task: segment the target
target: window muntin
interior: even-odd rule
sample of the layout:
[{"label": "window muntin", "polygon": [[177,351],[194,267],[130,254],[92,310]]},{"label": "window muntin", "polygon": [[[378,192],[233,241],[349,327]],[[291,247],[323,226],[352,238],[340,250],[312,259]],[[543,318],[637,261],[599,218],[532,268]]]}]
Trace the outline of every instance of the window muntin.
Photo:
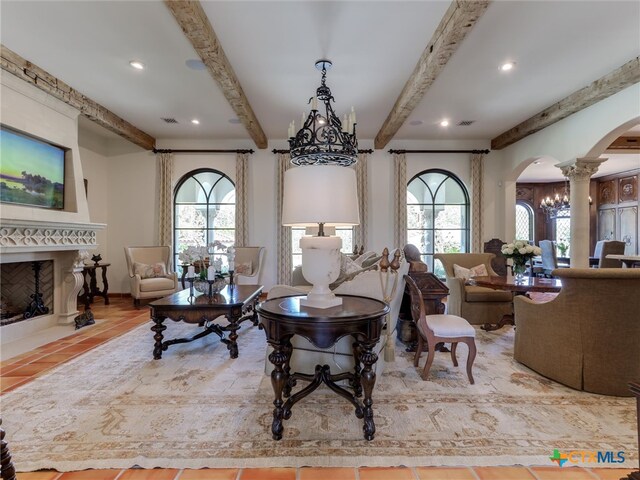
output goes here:
[{"label": "window muntin", "polygon": [[[182,177],[176,185],[174,199],[174,265],[180,265],[177,255],[189,246],[204,246],[217,240],[228,246],[235,244],[235,187],[232,181],[223,173],[213,169],[200,169],[188,173]],[[222,259],[225,264],[227,260],[226,255],[219,253],[213,256]]]},{"label": "window muntin", "polygon": [[530,205],[524,202],[517,202],[515,210],[516,239],[528,240],[532,245],[535,241],[534,236],[534,212]]},{"label": "window muntin", "polygon": [[417,246],[421,253],[422,259],[437,276],[444,277],[444,269],[439,261],[434,262],[433,253],[447,253],[468,252],[470,227],[469,214],[469,197],[466,189],[460,180],[452,173],[444,170],[433,169],[424,171],[417,175],[408,183],[407,192],[407,241]]}]

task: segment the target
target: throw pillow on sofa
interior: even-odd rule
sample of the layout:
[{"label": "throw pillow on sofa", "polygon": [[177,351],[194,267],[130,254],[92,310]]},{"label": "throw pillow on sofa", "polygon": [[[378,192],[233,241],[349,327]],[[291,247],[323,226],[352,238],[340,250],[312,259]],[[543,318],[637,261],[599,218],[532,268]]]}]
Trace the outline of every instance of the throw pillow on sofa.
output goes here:
[{"label": "throw pillow on sofa", "polygon": [[454,273],[455,278],[463,278],[466,282],[469,278],[479,276],[489,276],[486,266],[482,264],[475,266],[469,269],[462,267],[456,264],[453,265]]},{"label": "throw pillow on sofa", "polygon": [[138,262],[134,262],[134,274],[140,275],[141,279],[152,278],[167,277],[167,272],[165,264],[161,262],[156,263],[152,264],[146,264]]}]

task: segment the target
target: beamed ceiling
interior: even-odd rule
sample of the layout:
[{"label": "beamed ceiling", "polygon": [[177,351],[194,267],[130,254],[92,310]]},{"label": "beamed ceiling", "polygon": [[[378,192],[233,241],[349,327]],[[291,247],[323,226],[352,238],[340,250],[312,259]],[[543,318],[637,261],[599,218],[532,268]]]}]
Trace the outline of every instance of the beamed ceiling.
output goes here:
[{"label": "beamed ceiling", "polygon": [[[283,149],[288,122],[295,120],[297,125],[321,78],[313,65],[318,58],[329,58],[335,64],[327,79],[335,97],[338,115],[355,106],[358,116],[358,138],[372,140],[362,145],[384,148],[390,139],[467,139],[498,140],[524,121],[626,65],[626,78],[619,77],[618,90],[638,81],[640,74],[640,1],[481,1],[477,2],[419,1],[220,1],[187,2],[135,1],[2,1],[0,23],[3,67],[33,77],[30,64],[90,99],[118,119],[112,131],[118,132],[120,120],[152,138],[252,139],[260,149],[266,147],[267,138]],[[146,64],[143,72],[132,69],[128,62],[135,59]],[[505,61],[515,62],[515,68],[506,74],[498,68]],[[192,60],[203,60],[206,68],[198,70],[186,66]],[[10,52],[25,63],[7,66]],[[445,118],[451,122],[447,129],[438,124]],[[166,123],[162,118],[175,118],[177,123]],[[458,126],[461,121],[473,121],[469,126]],[[189,122],[194,118],[201,120],[198,126]],[[137,143],[149,149],[149,141]]]}]

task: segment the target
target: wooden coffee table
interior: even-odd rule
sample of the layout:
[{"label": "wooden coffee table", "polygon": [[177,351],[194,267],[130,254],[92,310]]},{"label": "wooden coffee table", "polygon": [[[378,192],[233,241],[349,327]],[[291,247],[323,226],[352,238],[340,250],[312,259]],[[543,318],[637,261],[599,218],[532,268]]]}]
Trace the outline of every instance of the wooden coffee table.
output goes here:
[{"label": "wooden coffee table", "polygon": [[[254,325],[258,325],[258,318],[255,308],[262,292],[262,286],[254,285],[236,285],[225,287],[220,293],[210,296],[197,292],[191,297],[189,288],[150,303],[151,319],[155,324],[150,328],[155,334],[153,355],[154,359],[160,359],[163,352],[171,345],[190,342],[213,333],[219,336],[222,342],[226,344],[232,359],[238,357],[237,332],[244,321],[250,320]],[[203,327],[203,331],[190,338],[173,339],[164,341],[162,332],[168,328],[162,323],[168,318],[176,322],[196,324]],[[229,325],[220,325],[212,322],[217,318],[225,315]],[[225,332],[229,332],[228,338],[224,338]]]},{"label": "wooden coffee table", "polygon": [[[467,284],[499,290],[511,291],[514,296],[519,295],[525,295],[529,292],[560,292],[562,285],[560,279],[554,279],[534,277],[525,277],[520,281],[516,282],[515,277],[489,276],[481,276],[477,277],[471,277]],[[493,324],[485,323],[481,328],[486,331],[491,331],[499,329],[506,325],[515,325],[514,314],[505,314],[497,324]]]}]

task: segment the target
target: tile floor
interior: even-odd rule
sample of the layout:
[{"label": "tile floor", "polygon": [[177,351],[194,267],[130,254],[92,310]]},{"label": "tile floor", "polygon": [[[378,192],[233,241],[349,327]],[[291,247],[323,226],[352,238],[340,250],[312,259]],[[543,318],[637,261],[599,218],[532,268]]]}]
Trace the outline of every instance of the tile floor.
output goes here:
[{"label": "tile floor", "polygon": [[[270,468],[178,470],[174,469],[127,469],[91,470],[61,473],[53,471],[18,473],[18,480],[618,480],[626,477],[632,470],[608,468],[585,469],[574,467],[511,467],[427,467],[407,468],[403,467],[383,468]],[[112,298],[110,306],[103,306],[99,301],[93,308],[95,315],[105,321],[90,328],[81,329],[71,335],[46,344],[0,363],[0,395],[27,383],[37,377],[46,374],[48,370],[127,332],[133,328],[149,321],[148,308],[134,309],[131,300],[126,298]]]}]

